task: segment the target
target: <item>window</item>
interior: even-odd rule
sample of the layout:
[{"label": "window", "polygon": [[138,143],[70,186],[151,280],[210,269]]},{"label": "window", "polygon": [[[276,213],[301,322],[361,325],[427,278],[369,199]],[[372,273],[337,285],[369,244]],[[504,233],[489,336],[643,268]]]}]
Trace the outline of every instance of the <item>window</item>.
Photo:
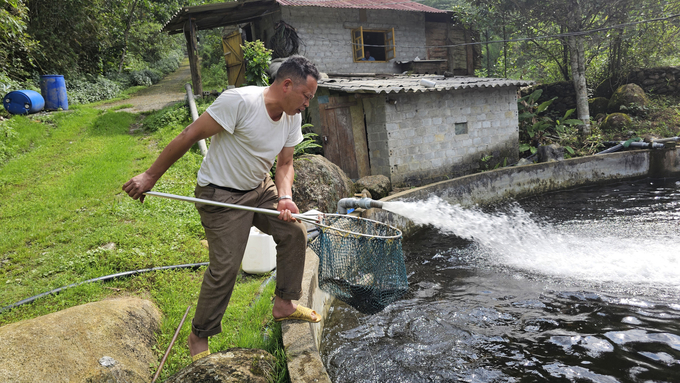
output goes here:
[{"label": "window", "polygon": [[[361,27],[352,30],[352,37],[353,57],[355,62],[363,62],[372,61],[385,62],[395,58],[395,46],[394,29],[384,30],[367,30]],[[370,60],[365,52],[370,51],[370,56],[375,60]]]},{"label": "window", "polygon": [[455,123],[454,128],[455,126],[455,135],[468,134],[468,129],[467,122],[463,122],[465,123]]}]

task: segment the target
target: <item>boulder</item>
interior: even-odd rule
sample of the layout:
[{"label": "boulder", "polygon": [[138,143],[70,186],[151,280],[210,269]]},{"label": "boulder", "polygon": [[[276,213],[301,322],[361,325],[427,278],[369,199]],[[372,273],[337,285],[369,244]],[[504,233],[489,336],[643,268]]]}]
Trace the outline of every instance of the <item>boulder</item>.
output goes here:
[{"label": "boulder", "polygon": [[624,131],[632,126],[632,120],[627,114],[621,113],[611,113],[605,118],[600,125],[601,130],[606,133],[616,133]]},{"label": "boulder", "polygon": [[537,152],[537,161],[538,163],[555,161],[559,161],[564,159],[564,148],[557,144],[552,144],[550,145],[543,145],[538,147]]},{"label": "boulder", "polygon": [[0,327],[0,378],[1,382],[87,382],[91,383],[124,381],[130,383],[150,381],[154,372],[149,367],[158,361],[152,348],[155,344],[155,333],[160,327],[161,313],[151,301],[135,298],[119,298],[85,304],[40,317],[11,324]]},{"label": "boulder", "polygon": [[264,350],[237,348],[230,348],[198,360],[169,378],[164,383],[200,383],[204,382],[219,383],[265,383],[269,382],[276,363],[276,358]]},{"label": "boulder", "polygon": [[337,203],[340,199],[352,196],[352,182],[346,174],[339,167],[320,155],[305,155],[295,160],[294,164],[295,172],[295,179],[292,190],[293,194],[293,198],[301,213],[313,209],[327,213],[335,213],[337,210]]},{"label": "boulder", "polygon": [[382,175],[374,175],[370,176],[363,177],[356,181],[354,185],[354,193],[361,193],[365,188],[370,194],[372,199],[378,200],[385,197],[389,194],[392,189],[391,183],[390,179],[386,176]]},{"label": "boulder", "polygon": [[600,114],[606,114],[609,102],[609,99],[602,97],[597,97],[589,100],[589,114],[592,116],[596,116]]},{"label": "boulder", "polygon": [[630,112],[634,112],[641,107],[645,107],[648,103],[648,99],[643,89],[639,86],[635,84],[625,84],[618,88],[614,93],[610,99],[606,110],[610,113],[620,113],[622,110],[622,106],[626,108],[625,111]]}]

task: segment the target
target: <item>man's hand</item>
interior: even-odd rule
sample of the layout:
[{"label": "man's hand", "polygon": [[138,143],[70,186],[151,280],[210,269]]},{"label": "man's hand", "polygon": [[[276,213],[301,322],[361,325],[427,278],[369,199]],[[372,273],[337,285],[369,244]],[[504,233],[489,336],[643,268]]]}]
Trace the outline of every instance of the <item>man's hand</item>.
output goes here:
[{"label": "man's hand", "polygon": [[278,218],[285,221],[292,222],[296,220],[292,215],[295,214],[299,214],[299,210],[295,203],[290,199],[283,199],[278,202],[277,210],[280,212]]},{"label": "man's hand", "polygon": [[143,203],[145,196],[143,193],[152,189],[156,182],[156,180],[145,172],[138,175],[134,177],[127,182],[123,185],[122,190],[126,192],[130,197],[134,199],[139,199]]}]

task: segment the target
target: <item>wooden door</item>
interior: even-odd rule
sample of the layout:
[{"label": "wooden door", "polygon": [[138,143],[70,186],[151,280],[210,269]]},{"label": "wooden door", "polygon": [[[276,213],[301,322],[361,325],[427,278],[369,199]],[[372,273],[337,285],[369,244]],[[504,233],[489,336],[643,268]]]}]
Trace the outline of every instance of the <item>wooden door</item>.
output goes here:
[{"label": "wooden door", "polygon": [[360,178],[355,151],[355,143],[352,125],[352,119],[350,107],[357,105],[356,100],[348,101],[346,97],[330,97],[328,103],[320,104],[320,109],[323,126],[323,134],[322,138],[324,151],[324,157],[341,168],[350,178],[355,180]]},{"label": "wooden door", "polygon": [[245,64],[243,59],[242,40],[241,34],[239,31],[235,31],[222,39],[222,41],[224,54],[228,72],[228,84],[233,85],[237,87],[243,85],[245,82]]}]

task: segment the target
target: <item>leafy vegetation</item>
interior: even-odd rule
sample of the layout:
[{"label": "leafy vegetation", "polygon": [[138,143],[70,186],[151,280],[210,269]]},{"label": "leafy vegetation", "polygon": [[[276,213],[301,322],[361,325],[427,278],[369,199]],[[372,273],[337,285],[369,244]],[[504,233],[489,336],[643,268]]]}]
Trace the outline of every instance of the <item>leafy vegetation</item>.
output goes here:
[{"label": "leafy vegetation", "polygon": [[271,50],[265,47],[263,42],[259,40],[249,42],[244,42],[243,49],[246,66],[245,74],[246,84],[250,85],[265,86],[269,85],[269,77],[266,71],[268,68],[271,61]]}]

